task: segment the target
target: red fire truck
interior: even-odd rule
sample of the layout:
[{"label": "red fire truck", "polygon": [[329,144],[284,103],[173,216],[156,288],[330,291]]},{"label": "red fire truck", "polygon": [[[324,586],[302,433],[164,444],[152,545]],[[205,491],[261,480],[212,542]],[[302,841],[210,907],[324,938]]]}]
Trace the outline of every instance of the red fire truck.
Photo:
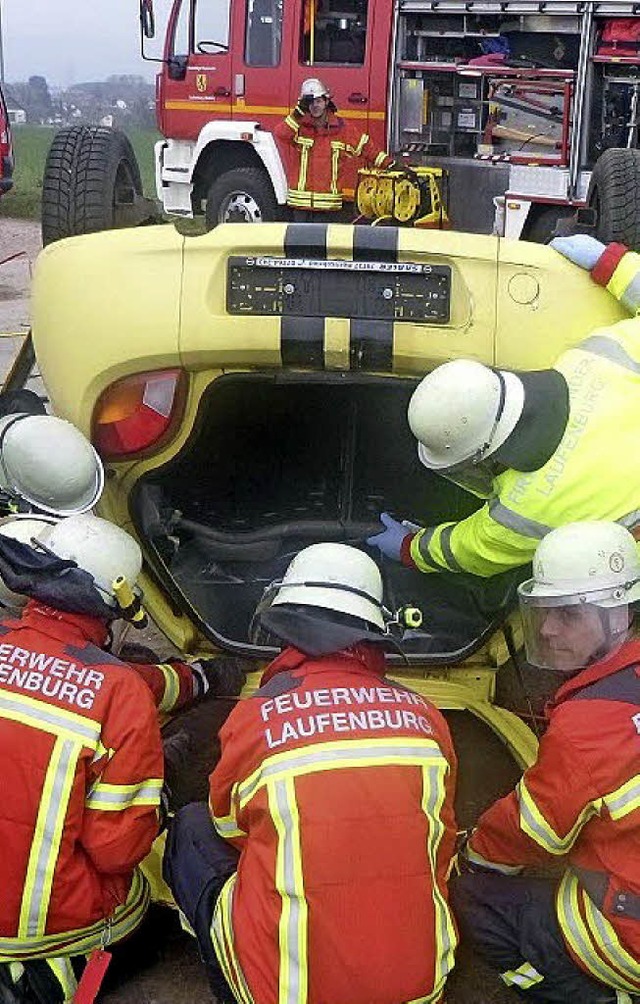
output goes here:
[{"label": "red fire truck", "polygon": [[[451,221],[455,229],[545,240],[560,218],[590,204],[598,215],[598,234],[639,244],[640,153],[636,152],[640,85],[640,4],[629,2],[573,2],[434,0],[211,0],[174,0],[168,20],[161,71],[157,78],[157,113],[163,140],[156,145],[156,187],[166,213],[186,217],[205,212],[210,226],[225,220],[267,220],[279,217],[286,200],[287,182],[282,154],[274,136],[275,126],[296,103],[303,79],[318,76],[328,85],[341,115],[360,124],[376,144],[419,164],[441,166],[449,173]],[[141,0],[141,29],[148,38],[154,34],[152,0]]]},{"label": "red fire truck", "polygon": [[8,191],[13,185],[13,150],[11,133],[8,114],[4,97],[0,88],[0,195]]}]

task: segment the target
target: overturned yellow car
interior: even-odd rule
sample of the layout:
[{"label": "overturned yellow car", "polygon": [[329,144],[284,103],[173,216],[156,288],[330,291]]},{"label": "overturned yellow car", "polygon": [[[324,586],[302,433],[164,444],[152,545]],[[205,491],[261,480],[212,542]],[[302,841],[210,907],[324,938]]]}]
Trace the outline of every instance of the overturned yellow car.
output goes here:
[{"label": "overturned yellow car", "polygon": [[[267,584],[281,576],[294,554],[312,541],[329,540],[364,546],[383,509],[423,525],[470,514],[479,500],[422,468],[406,419],[406,405],[419,378],[448,358],[467,357],[514,370],[543,368],[594,327],[623,317],[620,305],[549,247],[449,232],[342,225],[263,224],[256,226],[223,225],[201,237],[184,237],[169,225],[75,237],[49,246],[38,260],[33,291],[33,332],[38,362],[54,411],[87,432],[105,461],[107,478],[100,512],[137,535],[145,554],[144,602],[163,631],[185,653],[222,648],[263,662],[277,651],[269,638],[253,643],[249,631],[252,614]],[[496,670],[513,652],[509,616],[524,569],[485,580],[463,575],[426,575],[382,560],[388,606],[418,605],[424,623],[408,632],[399,652],[390,656],[390,672],[444,707],[470,710],[505,741],[521,766],[531,760],[535,747],[534,736],[517,716],[493,704]]]}]

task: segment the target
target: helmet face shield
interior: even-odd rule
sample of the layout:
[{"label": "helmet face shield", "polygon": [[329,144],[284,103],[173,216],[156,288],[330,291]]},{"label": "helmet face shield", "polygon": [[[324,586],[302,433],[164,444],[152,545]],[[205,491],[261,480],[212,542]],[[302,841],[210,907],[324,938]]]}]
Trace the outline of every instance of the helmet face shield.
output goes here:
[{"label": "helmet face shield", "polygon": [[418,443],[418,456],[420,460],[427,468],[481,499],[489,499],[496,495],[494,480],[504,469],[502,465],[492,457],[485,457],[475,462],[472,458],[450,467],[435,470],[426,462],[423,445]]},{"label": "helmet face shield", "polygon": [[542,596],[527,594],[521,585],[519,592],[519,603],[527,661],[535,666],[563,673],[572,674],[609,655],[623,643],[629,632],[631,617],[630,604],[624,601],[610,606],[611,601],[595,592],[593,594]]}]

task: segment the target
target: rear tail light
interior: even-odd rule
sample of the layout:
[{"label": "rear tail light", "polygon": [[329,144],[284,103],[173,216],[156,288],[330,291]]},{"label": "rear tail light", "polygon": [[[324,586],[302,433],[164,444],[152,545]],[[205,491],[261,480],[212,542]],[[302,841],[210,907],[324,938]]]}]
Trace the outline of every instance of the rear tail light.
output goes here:
[{"label": "rear tail light", "polygon": [[160,446],[180,420],[183,415],[186,386],[186,376],[180,368],[139,374],[119,380],[106,389],[99,398],[94,414],[93,439],[96,448],[104,459],[119,459]]}]

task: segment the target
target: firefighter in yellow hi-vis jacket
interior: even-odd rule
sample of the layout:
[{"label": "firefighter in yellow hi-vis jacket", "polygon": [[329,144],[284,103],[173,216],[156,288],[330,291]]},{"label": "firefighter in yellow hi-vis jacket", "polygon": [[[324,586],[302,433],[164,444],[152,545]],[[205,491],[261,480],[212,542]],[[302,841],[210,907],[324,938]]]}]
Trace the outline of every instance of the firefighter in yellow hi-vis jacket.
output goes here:
[{"label": "firefighter in yellow hi-vis jacket", "polygon": [[[472,360],[458,359],[437,367],[420,382],[409,403],[408,422],[418,442],[418,457],[426,468],[454,482],[486,501],[469,517],[420,529],[382,513],[383,531],[367,540],[388,557],[425,572],[465,572],[487,577],[530,562],[540,540],[553,529],[575,520],[604,519],[616,521],[633,531],[640,526],[640,468],[629,461],[637,452],[637,413],[640,396],[640,321],[635,317],[595,331],[575,347],[565,351],[549,370],[517,373],[494,369]],[[619,245],[605,246],[589,236],[555,238],[552,246],[575,263],[591,268],[593,276],[635,313],[640,303],[640,256]]]},{"label": "firefighter in yellow hi-vis jacket", "polygon": [[343,208],[344,188],[343,177],[345,162],[357,157],[363,166],[388,168],[394,161],[385,151],[375,150],[367,132],[348,123],[338,115],[329,90],[319,79],[311,78],[303,82],[297,105],[276,128],[275,133],[284,156],[288,181],[287,205],[298,212],[297,218],[307,217],[315,221],[335,219]]}]

